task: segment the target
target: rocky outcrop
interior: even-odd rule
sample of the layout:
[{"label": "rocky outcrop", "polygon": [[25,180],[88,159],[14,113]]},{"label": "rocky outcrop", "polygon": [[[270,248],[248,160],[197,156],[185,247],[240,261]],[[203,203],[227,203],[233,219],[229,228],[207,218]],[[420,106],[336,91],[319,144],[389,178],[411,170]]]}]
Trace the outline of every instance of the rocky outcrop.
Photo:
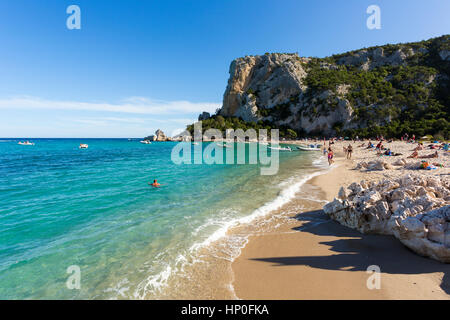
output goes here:
[{"label": "rocky outcrop", "polygon": [[442,60],[450,61],[450,50],[441,50],[443,51],[439,52],[439,56],[440,56]]},{"label": "rocky outcrop", "polygon": [[446,263],[450,263],[450,230],[449,226],[450,220],[450,205],[433,210],[424,214],[420,214],[414,217],[408,217],[397,222],[393,228],[394,234],[404,245],[418,253]]},{"label": "rocky outcrop", "polygon": [[167,141],[168,139],[167,137],[162,130],[158,129],[157,131],[156,129],[155,136],[155,141]]},{"label": "rocky outcrop", "polygon": [[[307,133],[320,131],[326,134],[334,132],[333,127],[336,123],[341,124],[343,128],[348,128],[352,127],[353,109],[349,101],[346,99],[335,96],[332,92],[326,91],[317,98],[313,98],[309,103],[307,102],[298,108],[302,110],[299,125],[294,125],[294,129],[301,129],[307,132]],[[328,109],[326,113],[324,113],[319,116],[312,116],[311,107],[315,109]],[[329,104],[332,100],[337,105],[333,108],[329,108]]]},{"label": "rocky outcrop", "polygon": [[155,135],[152,135],[144,138],[144,140],[155,141],[168,141],[169,139],[164,133],[162,130],[158,129],[157,131],[156,129]]},{"label": "rocky outcrop", "polygon": [[203,112],[199,115],[198,120],[199,121],[206,120],[210,118],[211,117],[210,113],[206,112]]},{"label": "rocky outcrop", "polygon": [[297,54],[279,54],[275,53],[261,56],[249,56],[237,59],[232,62],[229,70],[230,76],[226,90],[224,94],[223,105],[220,114],[224,116],[238,116],[247,121],[254,121],[263,118],[258,113],[258,109],[257,105],[263,108],[271,108],[279,104],[287,101],[292,97],[298,96],[303,90],[304,86],[301,81],[306,74]]},{"label": "rocky outcrop", "polygon": [[343,225],[358,230],[363,233],[372,233],[393,235],[397,238],[406,246],[417,253],[450,264],[450,183],[448,178],[424,177],[407,175],[401,178],[390,180],[384,180],[378,183],[361,181],[361,183],[353,183],[347,188],[341,188],[337,198],[325,205],[323,209],[326,214]]},{"label": "rocky outcrop", "polygon": [[[449,35],[417,43],[389,45],[358,50],[326,58],[304,58],[296,54],[276,53],[238,58],[231,63],[229,70],[230,75],[219,114],[226,117],[239,117],[245,121],[256,122],[261,120],[270,122],[276,126],[285,126],[300,132],[311,134],[318,133],[328,135],[349,129],[356,129],[374,125],[383,126],[388,124],[406,108],[412,108],[419,103],[411,103],[407,107],[402,97],[408,92],[405,88],[410,85],[412,88],[421,87],[421,95],[428,95],[435,100],[440,97],[431,97],[434,93],[431,89],[434,85],[441,86],[441,92],[449,86],[448,63],[450,57],[448,48],[450,40]],[[390,96],[379,91],[379,85],[390,81],[385,90]],[[365,77],[363,73],[372,72],[373,77]],[[379,74],[379,68],[389,66]],[[337,72],[330,75],[323,70]],[[369,83],[377,83],[372,89]],[[406,66],[415,68],[405,71]],[[378,96],[385,96],[385,102]],[[398,77],[399,71],[405,73]],[[426,103],[420,103],[426,109]],[[361,73],[354,77],[355,72]],[[395,88],[394,92],[389,90]]]},{"label": "rocky outcrop", "polygon": [[398,66],[405,65],[407,58],[413,56],[416,52],[412,48],[402,49],[398,49],[391,53],[385,53],[384,49],[380,47],[370,50],[362,50],[348,56],[346,56],[338,60],[338,64],[343,65],[351,65],[359,68],[366,71],[371,70],[378,67],[387,65],[392,66]]}]

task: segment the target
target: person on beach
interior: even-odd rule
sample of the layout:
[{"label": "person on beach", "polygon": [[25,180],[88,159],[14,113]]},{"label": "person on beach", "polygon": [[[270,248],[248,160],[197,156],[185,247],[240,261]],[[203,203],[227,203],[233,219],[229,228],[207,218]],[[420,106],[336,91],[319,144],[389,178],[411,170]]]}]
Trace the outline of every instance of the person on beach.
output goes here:
[{"label": "person on beach", "polygon": [[406,158],[417,158],[418,156],[418,152],[416,151],[414,151],[411,155]]},{"label": "person on beach", "polygon": [[333,157],[333,152],[331,148],[328,148],[328,154],[327,156],[329,165],[330,167],[333,162],[334,162]]},{"label": "person on beach", "polygon": [[376,150],[380,150],[379,151],[383,150],[383,148],[382,141],[381,141],[377,144],[376,149]]},{"label": "person on beach", "polygon": [[436,152],[428,155],[421,156],[417,157],[423,159],[428,158],[438,158],[438,153],[439,152],[435,151]]},{"label": "person on beach", "polygon": [[418,158],[422,159],[433,158],[438,158],[438,153],[437,151],[434,153],[427,155],[419,156],[417,151],[414,151],[411,155],[406,158]]},{"label": "person on beach", "polygon": [[352,155],[352,151],[353,151],[351,144],[349,144],[349,146],[347,148],[347,159],[351,159]]},{"label": "person on beach", "polygon": [[156,179],[154,179],[153,183],[150,184],[150,181],[148,184],[153,187],[156,187],[157,188],[161,186],[162,185],[158,183]]},{"label": "person on beach", "polygon": [[420,142],[419,142],[417,147],[412,150],[415,151],[419,151],[423,149],[423,145],[422,147],[423,144]]}]

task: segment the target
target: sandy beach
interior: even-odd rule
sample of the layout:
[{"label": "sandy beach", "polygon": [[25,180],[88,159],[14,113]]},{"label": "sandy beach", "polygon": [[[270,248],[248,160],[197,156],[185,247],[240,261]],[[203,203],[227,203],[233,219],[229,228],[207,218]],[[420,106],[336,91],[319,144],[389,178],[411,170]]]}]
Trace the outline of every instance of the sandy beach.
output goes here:
[{"label": "sandy beach", "polygon": [[[450,299],[450,265],[417,255],[392,236],[364,234],[344,226],[330,219],[322,210],[324,202],[309,202],[306,210],[290,214],[286,221],[269,232],[251,236],[248,242],[232,265],[234,280],[233,284],[237,297],[243,299]],[[423,159],[407,159],[417,145],[404,142],[384,143],[388,148],[403,155],[394,157],[378,156],[374,150],[368,150],[364,147],[358,147],[362,142],[351,143],[354,151],[351,160],[345,158],[343,147],[348,146],[349,142],[338,142],[331,146],[335,152],[335,162],[331,171],[307,181],[306,188],[320,188],[320,199],[330,201],[337,195],[341,186],[347,186],[354,182],[362,180],[370,181],[401,176],[407,173],[423,175],[445,176],[449,174],[449,159],[448,152],[438,150],[438,158],[427,160],[441,164],[445,167],[434,170],[414,170]],[[381,268],[381,288],[368,290],[367,281],[371,274],[367,273],[367,266],[376,265]],[[392,165],[390,170],[377,171],[359,170],[355,169],[360,162],[381,160]],[[436,150],[419,150],[419,156],[433,153]],[[399,166],[392,166],[399,159],[405,159],[406,164]],[[289,203],[279,210],[289,212]]]}]

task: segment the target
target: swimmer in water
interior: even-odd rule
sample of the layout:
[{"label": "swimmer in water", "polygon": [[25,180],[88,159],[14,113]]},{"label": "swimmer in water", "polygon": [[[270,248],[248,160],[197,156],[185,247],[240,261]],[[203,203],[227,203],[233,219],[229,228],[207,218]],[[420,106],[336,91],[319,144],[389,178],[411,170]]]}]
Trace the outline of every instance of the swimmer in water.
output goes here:
[{"label": "swimmer in water", "polygon": [[160,187],[161,185],[156,181],[158,180],[154,179],[153,183],[149,183],[151,182],[147,183],[151,186],[156,187]]}]

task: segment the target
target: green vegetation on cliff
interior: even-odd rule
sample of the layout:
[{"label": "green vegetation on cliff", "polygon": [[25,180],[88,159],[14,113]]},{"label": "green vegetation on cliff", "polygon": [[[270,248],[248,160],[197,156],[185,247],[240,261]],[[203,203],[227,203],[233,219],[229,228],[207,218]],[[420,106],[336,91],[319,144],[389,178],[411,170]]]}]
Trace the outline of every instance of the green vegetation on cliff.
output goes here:
[{"label": "green vegetation on cliff", "polygon": [[[259,129],[267,129],[267,133],[270,138],[270,129],[279,129],[279,138],[296,138],[298,134],[297,132],[285,126],[274,126],[270,121],[247,122],[239,118],[235,117],[224,117],[220,115],[213,115],[212,117],[206,120],[202,120],[202,129],[203,133],[209,129],[218,129],[224,134],[227,129],[235,129],[233,130],[241,129],[245,131],[249,129],[255,129],[259,136]],[[187,126],[187,130],[188,130],[192,136],[194,132],[194,124],[192,124]]]},{"label": "green vegetation on cliff", "polygon": [[[357,50],[324,58],[302,58],[293,54],[268,54],[245,59],[241,58],[234,61],[228,87],[225,93],[223,112],[217,113],[228,117],[216,115],[203,122],[204,131],[211,127],[222,131],[228,128],[239,129],[280,128],[280,136],[291,137],[308,135],[313,136],[336,135],[352,137],[374,137],[380,135],[387,137],[399,137],[405,133],[418,136],[430,135],[450,139],[450,35],[445,35],[440,37],[414,43],[390,44]],[[248,121],[234,117],[238,114]],[[192,125],[188,127],[192,132]]]},{"label": "green vegetation on cliff", "polygon": [[[382,46],[364,49],[368,52],[372,52],[376,49],[382,49],[384,56],[416,50],[407,56],[405,63],[386,63],[370,68],[357,63],[343,63],[346,57],[358,56],[361,50],[325,58],[313,58],[306,66],[308,73],[304,81],[308,88],[305,95],[308,100],[320,93],[327,90],[339,96],[338,90],[339,86],[346,85],[348,89],[343,98],[347,99],[352,107],[354,128],[343,130],[337,127],[336,133],[351,136],[369,137],[381,134],[390,137],[400,137],[404,132],[414,133],[419,136],[430,134],[450,138],[450,61],[443,59],[439,54],[450,48],[450,36],[446,36],[415,43]],[[369,64],[373,61],[372,57],[360,60]],[[322,108],[315,116],[328,112]],[[328,102],[329,109],[333,109],[333,103]]]}]

